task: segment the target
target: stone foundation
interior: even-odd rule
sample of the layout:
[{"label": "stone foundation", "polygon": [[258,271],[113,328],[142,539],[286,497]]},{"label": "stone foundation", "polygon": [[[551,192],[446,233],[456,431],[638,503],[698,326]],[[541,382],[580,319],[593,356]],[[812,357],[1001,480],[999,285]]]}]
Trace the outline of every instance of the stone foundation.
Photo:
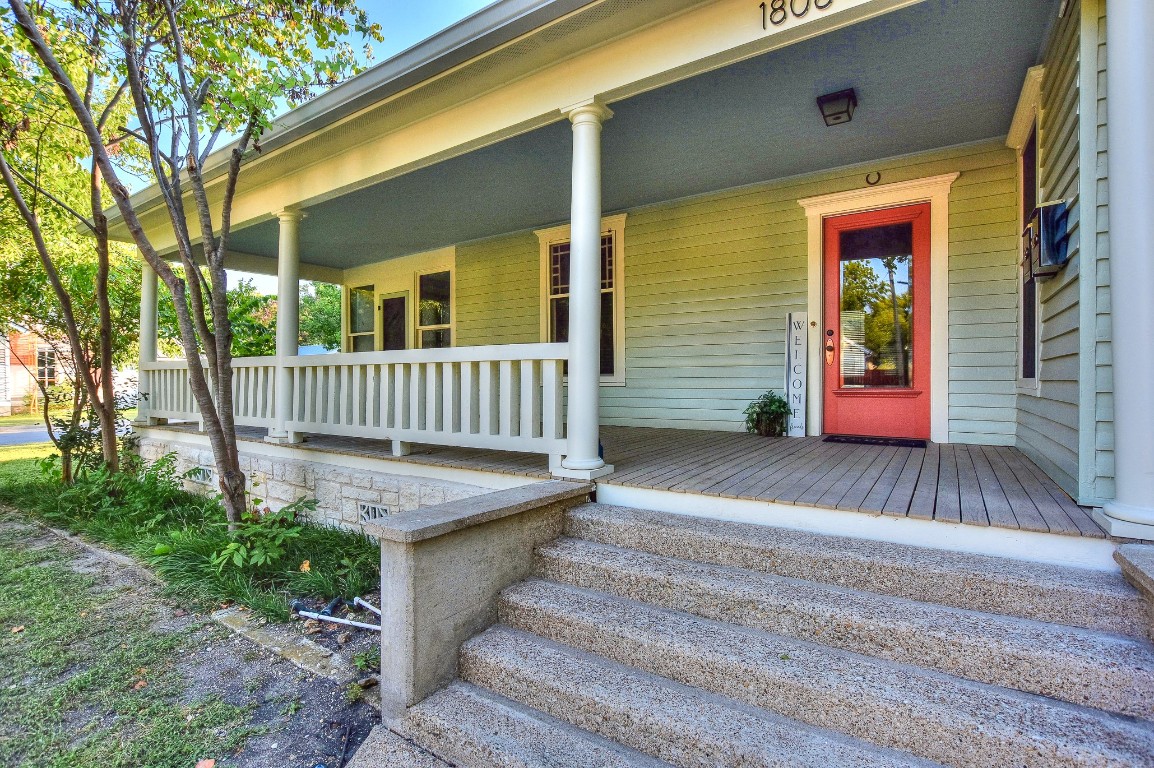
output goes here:
[{"label": "stone foundation", "polygon": [[[271,458],[259,454],[259,445],[243,441],[239,444],[241,469],[245,472],[250,494],[271,508],[278,509],[301,498],[318,500],[317,510],[310,518],[312,522],[359,531],[364,524],[371,521],[376,510],[363,510],[361,504],[382,505],[389,514],[437,505],[488,493],[493,489],[445,480],[338,466],[315,461]],[[151,437],[141,437],[139,448],[141,458],[150,463],[169,453],[176,453],[178,473],[191,475],[184,483],[190,491],[205,493],[217,492],[212,454],[209,448]]]}]

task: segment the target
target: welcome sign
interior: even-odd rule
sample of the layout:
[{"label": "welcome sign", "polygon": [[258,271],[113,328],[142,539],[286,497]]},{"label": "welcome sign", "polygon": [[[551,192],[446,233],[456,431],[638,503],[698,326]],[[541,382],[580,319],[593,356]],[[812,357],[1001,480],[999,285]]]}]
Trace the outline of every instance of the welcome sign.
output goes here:
[{"label": "welcome sign", "polygon": [[785,383],[785,394],[791,409],[788,421],[787,435],[795,438],[806,435],[807,361],[808,339],[807,312],[795,312],[787,316],[786,370]]}]

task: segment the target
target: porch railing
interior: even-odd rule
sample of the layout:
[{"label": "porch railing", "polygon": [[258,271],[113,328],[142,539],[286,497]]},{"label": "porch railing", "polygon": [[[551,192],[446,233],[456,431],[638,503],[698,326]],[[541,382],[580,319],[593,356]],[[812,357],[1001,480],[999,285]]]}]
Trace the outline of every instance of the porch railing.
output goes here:
[{"label": "porch railing", "polygon": [[[234,419],[237,425],[270,428],[274,425],[276,359],[272,357],[247,357],[233,359],[234,376],[233,383]],[[189,380],[187,362],[183,360],[166,360],[141,365],[140,390],[149,394],[145,407],[149,417],[191,421],[199,421],[200,415]]]},{"label": "porch railing", "polygon": [[[568,357],[568,344],[524,344],[290,357],[283,361],[291,376],[291,407],[284,426],[290,432],[387,439],[392,441],[528,452],[557,456],[565,453],[563,406],[563,366]],[[276,424],[275,403],[276,357],[236,359],[233,392],[237,424],[270,428]],[[141,389],[148,392],[148,417],[199,421],[184,361],[164,361],[141,366]]]}]

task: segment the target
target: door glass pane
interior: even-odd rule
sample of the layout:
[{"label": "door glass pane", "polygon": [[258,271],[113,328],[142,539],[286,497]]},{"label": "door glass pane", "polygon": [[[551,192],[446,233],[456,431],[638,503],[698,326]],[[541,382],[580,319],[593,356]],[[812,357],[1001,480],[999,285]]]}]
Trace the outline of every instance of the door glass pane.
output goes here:
[{"label": "door glass pane", "polygon": [[406,349],[406,298],[401,296],[384,299],[382,303],[382,319],[383,349],[387,351],[402,350]]},{"label": "door glass pane", "polygon": [[374,343],[374,338],[372,334],[364,334],[351,337],[353,352],[370,352],[374,351],[373,347]]},{"label": "door glass pane", "polygon": [[419,285],[420,290],[419,325],[426,326],[448,325],[450,321],[450,273],[446,271],[420,276]]},{"label": "door glass pane", "polygon": [[843,387],[910,387],[913,378],[912,295],[912,222],[840,232],[841,282],[840,306],[841,372]]},{"label": "door glass pane", "polygon": [[365,286],[350,289],[349,295],[350,307],[349,315],[350,319],[350,334],[374,332],[374,314],[373,310],[374,292],[373,286]]}]

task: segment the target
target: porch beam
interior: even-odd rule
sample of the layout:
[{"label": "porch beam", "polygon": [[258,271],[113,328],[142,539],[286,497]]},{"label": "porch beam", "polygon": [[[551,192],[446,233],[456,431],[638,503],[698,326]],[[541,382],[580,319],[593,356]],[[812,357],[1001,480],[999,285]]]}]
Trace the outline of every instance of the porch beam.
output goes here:
[{"label": "porch beam", "polygon": [[291,419],[293,397],[292,386],[293,369],[287,365],[287,358],[296,356],[298,351],[299,325],[299,280],[300,266],[299,225],[305,214],[295,209],[286,209],[277,214],[280,225],[278,248],[278,294],[276,336],[275,415],[274,424],[265,440],[277,443],[291,443],[300,442],[299,436],[287,430],[286,425]]},{"label": "porch beam", "polygon": [[1107,95],[1110,111],[1107,128],[1110,163],[1108,180],[1111,314],[1112,328],[1115,450],[1115,498],[1104,506],[1100,521],[1112,535],[1154,540],[1154,409],[1150,406],[1149,387],[1154,378],[1154,356],[1149,355],[1150,339],[1154,337],[1154,304],[1150,300],[1150,288],[1154,283],[1154,196],[1148,173],[1154,166],[1154,95],[1148,86],[1154,77],[1154,6],[1147,0],[1110,0],[1107,10]]},{"label": "porch beam", "polygon": [[601,132],[603,122],[612,116],[612,112],[596,100],[588,100],[566,111],[572,124],[573,138],[569,312],[569,337],[570,353],[568,377],[567,454],[560,468],[553,470],[556,475],[587,480],[613,472],[600,456],[599,431],[601,292]]}]

